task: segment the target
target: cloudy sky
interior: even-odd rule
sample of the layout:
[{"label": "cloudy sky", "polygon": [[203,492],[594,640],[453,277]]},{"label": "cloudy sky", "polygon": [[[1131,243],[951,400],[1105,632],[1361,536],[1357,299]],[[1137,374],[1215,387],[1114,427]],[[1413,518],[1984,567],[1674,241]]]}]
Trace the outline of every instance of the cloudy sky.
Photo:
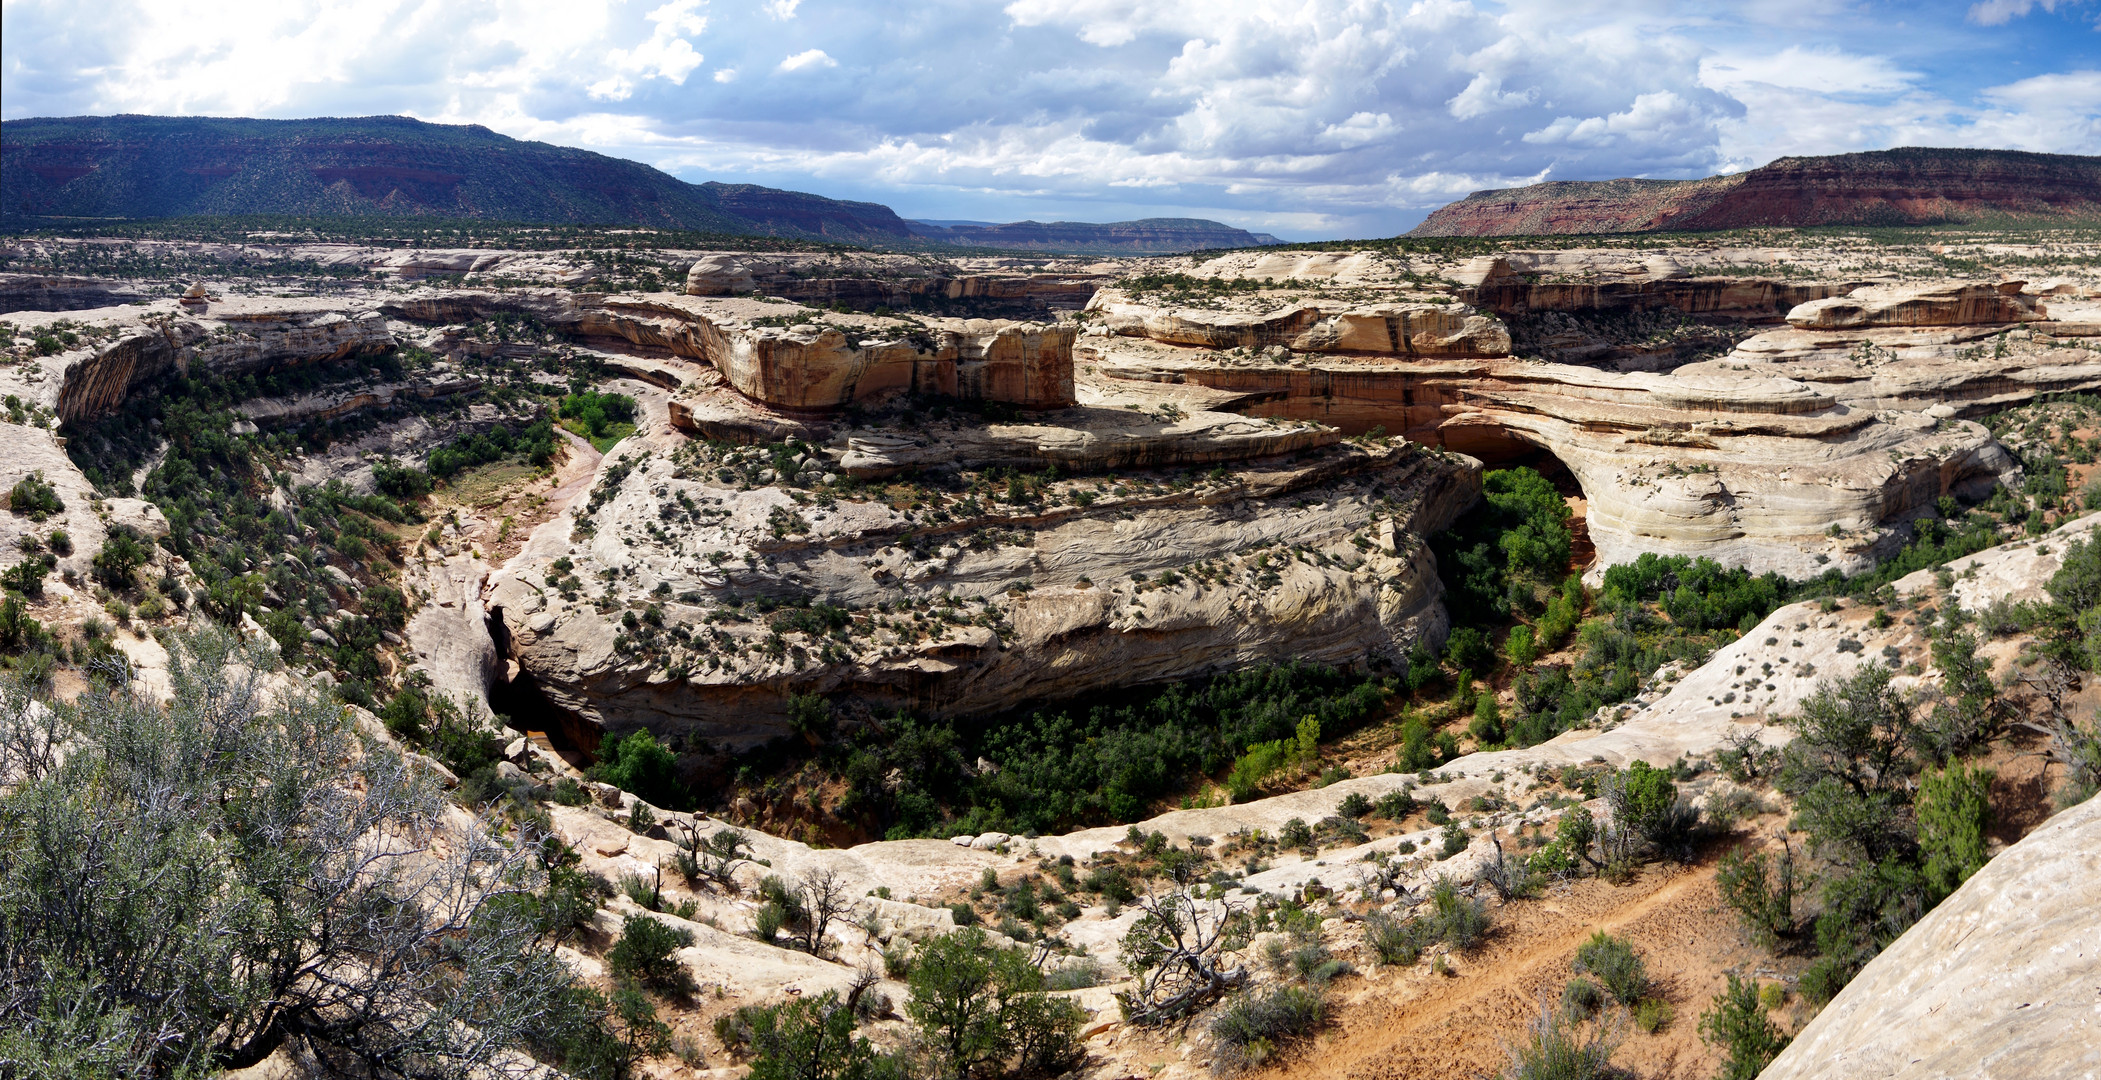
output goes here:
[{"label": "cloudy sky", "polygon": [[0,113],[7,118],[128,112],[275,117],[400,113],[644,160],[688,180],[755,182],[887,203],[909,218],[1099,220],[1198,215],[1294,239],[1391,235],[1467,191],[1553,179],[1699,176],[1754,167],[1778,156],[1928,144],[2101,154],[2101,1],[1663,0],[1210,0],[1033,0],[872,4],[805,0],[5,0],[0,35]]}]

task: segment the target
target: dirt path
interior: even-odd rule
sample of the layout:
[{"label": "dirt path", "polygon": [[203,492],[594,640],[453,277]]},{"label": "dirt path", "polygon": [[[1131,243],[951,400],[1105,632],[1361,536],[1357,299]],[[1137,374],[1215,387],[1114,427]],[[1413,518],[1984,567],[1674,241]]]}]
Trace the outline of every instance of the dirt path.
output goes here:
[{"label": "dirt path", "polygon": [[1543,996],[1557,997],[1572,973],[1569,965],[1578,946],[1598,929],[1631,940],[1643,954],[1660,993],[1677,1014],[1670,1026],[1652,1036],[1631,1028],[1613,1063],[1644,1078],[1709,1077],[1720,1061],[1697,1037],[1697,1019],[1733,965],[1755,967],[1763,957],[1743,946],[1733,918],[1718,904],[1712,860],[1692,868],[1650,867],[1635,881],[1621,888],[1592,879],[1496,911],[1498,932],[1476,956],[1458,959],[1452,977],[1429,975],[1426,964],[1394,976],[1381,971],[1342,989],[1337,1029],[1306,1051],[1288,1056],[1261,1075],[1298,1080],[1401,1080],[1494,1075],[1509,1063],[1503,1041],[1519,1038]]},{"label": "dirt path", "polygon": [[566,443],[571,453],[557,469],[558,484],[546,496],[549,516],[558,515],[570,501],[587,489],[596,473],[603,455],[587,441],[558,426],[556,432]]}]

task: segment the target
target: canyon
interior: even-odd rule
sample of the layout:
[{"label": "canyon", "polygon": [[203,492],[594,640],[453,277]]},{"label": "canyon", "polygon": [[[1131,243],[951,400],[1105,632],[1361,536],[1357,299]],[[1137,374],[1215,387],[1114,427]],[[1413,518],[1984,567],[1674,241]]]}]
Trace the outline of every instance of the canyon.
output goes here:
[{"label": "canyon", "polygon": [[[2062,497],[1984,550],[1890,581],[1887,596],[1793,600],[1733,627],[1708,657],[1645,669],[1631,695],[1530,746],[1475,741],[1430,767],[1405,767],[1388,734],[1330,734],[1319,781],[1229,800],[1212,781],[1115,823],[1042,835],[824,836],[801,810],[838,792],[735,779],[734,769],[821,746],[826,728],[980,721],[1032,704],[1089,701],[1296,660],[1420,682],[1468,613],[1450,611],[1436,540],[1482,506],[1487,472],[1523,465],[1550,477],[1586,544],[1566,568],[1591,583],[1645,555],[1684,555],[1795,581],[1873,573],[1908,544],[2037,475],[2034,440],[1984,422],[2018,408],[2101,391],[2101,280],[2090,240],[2014,233],[1959,244],[1839,238],[1802,243],[1529,244],[1464,255],[1434,245],[1059,258],[653,248],[615,266],[592,248],[410,248],[304,241],[96,241],[145,266],[191,259],[248,271],[216,278],[67,273],[83,242],[42,236],[6,241],[1,485],[49,482],[59,509],[0,516],[0,544],[51,551],[54,580],[27,610],[51,627],[105,634],[147,686],[167,681],[162,630],[215,614],[259,645],[316,660],[315,686],[350,688],[340,642],[371,640],[374,669],[492,723],[501,776],[591,872],[609,883],[659,874],[656,902],[604,897],[562,961],[603,982],[607,944],[642,919],[689,934],[675,962],[703,988],[675,1018],[711,1062],[735,1058],[711,1025],[737,1008],[862,987],[908,996],[885,953],[954,929],[977,894],[1148,850],[1248,849],[1205,882],[1216,894],[1321,913],[1299,932],[1359,965],[1343,975],[1330,1059],[1278,1058],[1294,1075],[1383,1076],[1426,1049],[1409,1033],[1441,996],[1509,1003],[1546,986],[1545,960],[1437,949],[1420,970],[1376,958],[1366,915],[1426,911],[1440,878],[1480,885],[1580,807],[1603,818],[1608,799],[1566,777],[1671,762],[1689,809],[1748,814],[1720,843],[1759,850],[1787,820],[1765,778],[1728,779],[1711,762],[1788,743],[1790,718],[1830,680],[1885,668],[1901,691],[1929,696],[1950,679],[1933,647],[1933,612],[2037,599],[2101,520]],[[2093,971],[2057,946],[2090,931],[2092,802],[2052,818],[2024,803],[2027,828],[1807,1023],[1767,1076],[1902,1074],[1900,1026],[1964,996],[1933,1063],[1960,1073],[1984,1037],[2033,1069],[2089,1067],[2091,1039],[2053,1053],[2049,1034],[2083,1023],[2058,987]],[[1121,945],[1145,912],[1098,896],[1061,921],[1053,968],[1096,971],[1096,984],[1057,991],[1084,1011],[1085,1075],[1194,1078],[1231,1065],[1209,1028],[1146,1028],[1118,1008],[1134,974]],[[168,491],[168,440],[252,440],[278,467],[235,483],[264,512],[205,517]],[[832,873],[853,902],[826,945],[799,953],[753,939],[765,880]],[[645,731],[720,803],[654,806],[587,773],[594,751]],[[1680,1020],[1627,1043],[1640,1060],[1714,1064],[1691,1015],[1750,956],[1732,936],[1672,983]],[[1564,905],[1636,926],[1635,903],[1579,872],[1551,899],[1494,898],[1512,940],[1551,940]],[[1632,873],[1628,892],[1718,934],[1712,853]],[[1261,841],[1402,794],[1452,812],[1460,832],[1418,816],[1302,851]],[[102,588],[109,539],[146,537],[141,576],[158,597],[196,590],[186,613],[149,615]],[[671,879],[679,838],[736,831],[748,842],[717,885]],[[545,454],[504,450],[449,472],[439,460],[541,425]],[[1507,1028],[1475,1035],[1432,1068],[1493,1069]],[[181,546],[239,539],[214,592]],[[371,700],[352,709],[374,744],[417,745]],[[894,1009],[862,1025],[885,1046],[903,1045],[909,1026]],[[472,787],[421,746],[410,759],[459,793]],[[2023,641],[1993,640],[1986,665],[2012,676]],[[1257,973],[1274,929],[1225,951]],[[399,626],[372,630],[381,586],[402,598]],[[303,607],[284,598],[286,576],[317,583]],[[660,1076],[718,1076],[660,1054]],[[1508,682],[1481,692],[1514,712],[1521,690]],[[617,398],[628,418],[571,414]],[[1969,990],[1915,993],[1928,972]],[[331,542],[303,514],[334,507]],[[2017,956],[1965,941],[2029,940]],[[219,408],[226,431],[182,427]]]}]

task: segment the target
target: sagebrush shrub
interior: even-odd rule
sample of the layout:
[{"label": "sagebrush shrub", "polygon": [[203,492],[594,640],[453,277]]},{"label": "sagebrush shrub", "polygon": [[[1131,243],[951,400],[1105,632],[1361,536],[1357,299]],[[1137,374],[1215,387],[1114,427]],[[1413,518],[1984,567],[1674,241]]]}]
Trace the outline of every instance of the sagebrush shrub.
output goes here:
[{"label": "sagebrush shrub", "polygon": [[1319,990],[1284,985],[1265,992],[1247,991],[1221,1007],[1209,1028],[1218,1046],[1217,1056],[1227,1070],[1261,1064],[1281,1045],[1309,1036],[1325,1019],[1326,1002]]},{"label": "sagebrush shrub", "polygon": [[1632,1006],[1649,994],[1650,982],[1643,960],[1630,943],[1599,931],[1578,948],[1573,965],[1577,971],[1594,975],[1621,1004]]}]

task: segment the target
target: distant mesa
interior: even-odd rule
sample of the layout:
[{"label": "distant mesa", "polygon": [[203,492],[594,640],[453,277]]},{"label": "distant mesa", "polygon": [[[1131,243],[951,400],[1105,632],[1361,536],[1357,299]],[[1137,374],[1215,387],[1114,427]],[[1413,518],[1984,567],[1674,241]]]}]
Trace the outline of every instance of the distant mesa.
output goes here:
[{"label": "distant mesa", "polygon": [[1284,241],[1267,234],[1253,233],[1211,220],[1183,218],[1152,218],[1113,223],[1051,222],[1024,221],[1004,224],[974,221],[915,220],[909,223],[916,236],[961,245],[1092,254],[1160,254],[1212,249],[1244,248],[1280,244]]},{"label": "distant mesa", "polygon": [[907,222],[887,206],[746,184],[688,183],[647,165],[572,148],[514,139],[479,126],[434,124],[399,116],[290,120],[124,115],[11,120],[0,124],[0,229],[21,230],[83,221],[247,215],[428,217],[561,225],[626,225],[886,246],[961,245],[1077,253],[1159,253],[1258,245],[1278,241],[1208,220],[1155,219],[1107,224],[1057,223]]},{"label": "distant mesa", "polygon": [[1558,235],[1717,230],[1756,227],[1869,226],[2101,221],[2101,157],[1967,149],[1904,148],[1820,157],[1787,157],[1744,173],[1685,181],[1633,179],[1546,182],[1518,188],[1479,191],[1440,209],[1407,235],[1420,237]]}]

